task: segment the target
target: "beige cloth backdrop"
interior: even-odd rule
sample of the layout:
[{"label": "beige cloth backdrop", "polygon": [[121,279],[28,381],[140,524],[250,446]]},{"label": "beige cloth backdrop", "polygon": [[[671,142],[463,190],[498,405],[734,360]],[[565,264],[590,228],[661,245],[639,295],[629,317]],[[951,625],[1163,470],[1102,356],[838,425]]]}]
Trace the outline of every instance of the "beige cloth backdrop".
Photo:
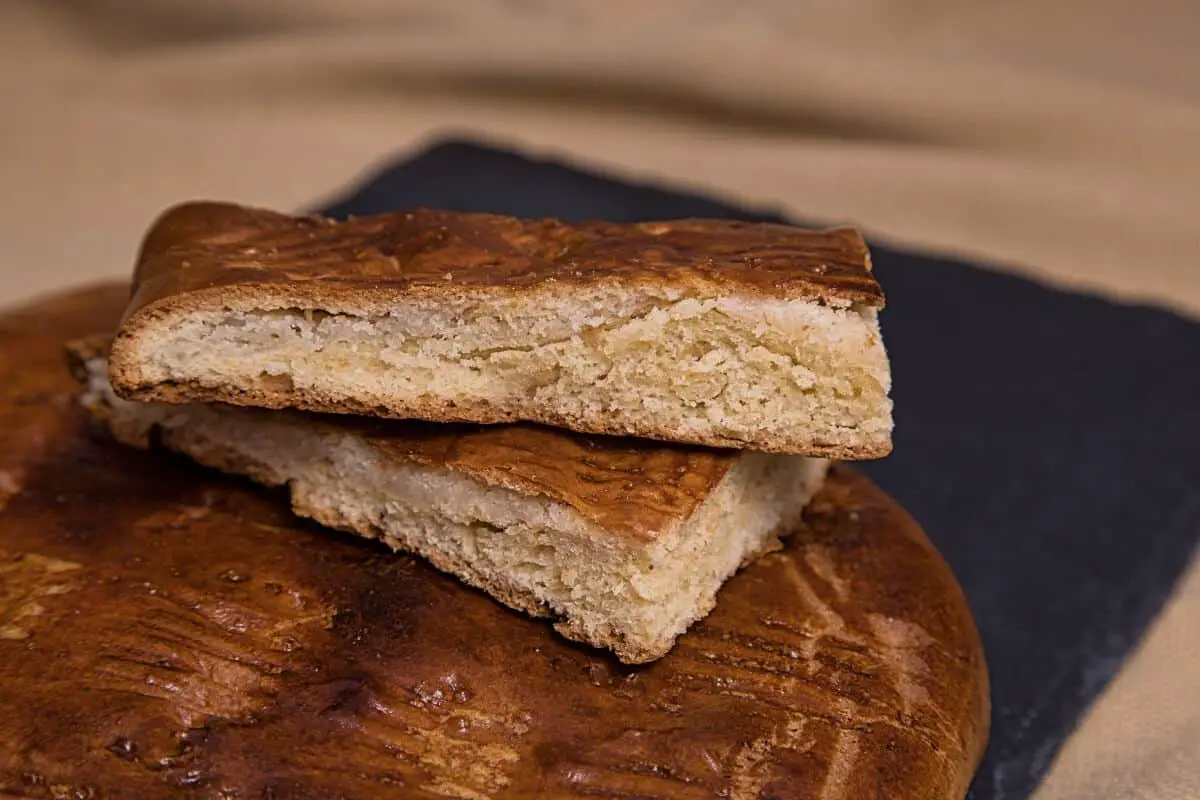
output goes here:
[{"label": "beige cloth backdrop", "polygon": [[[206,195],[285,208],[311,204],[378,160],[445,132],[475,131],[537,151],[563,154],[628,175],[659,177],[782,205],[811,218],[856,222],[879,238],[977,257],[1048,280],[1200,312],[1200,6],[1185,0],[1007,0],[783,0],[734,3],[698,0],[445,0],[436,3],[395,0],[0,0],[0,305],[100,277],[127,275],[139,234],[160,207],[180,199]],[[1200,570],[1193,568],[1151,633],[1061,753],[1038,798],[1200,798]]]}]

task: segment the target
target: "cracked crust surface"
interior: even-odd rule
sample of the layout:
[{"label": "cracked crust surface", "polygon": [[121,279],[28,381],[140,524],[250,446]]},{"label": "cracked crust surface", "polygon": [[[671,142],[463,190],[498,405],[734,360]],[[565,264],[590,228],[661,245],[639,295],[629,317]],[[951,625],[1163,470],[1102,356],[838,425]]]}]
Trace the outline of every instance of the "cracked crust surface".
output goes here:
[{"label": "cracked crust surface", "polygon": [[225,203],[191,202],[169,209],[155,222],[144,241],[134,278],[135,288],[128,314],[175,296],[219,287],[285,285],[296,292],[348,297],[354,304],[400,295],[453,295],[466,288],[495,292],[521,292],[551,285],[586,285],[614,281],[624,284],[643,282],[684,289],[700,296],[712,296],[732,290],[783,299],[806,299],[837,305],[884,306],[884,295],[872,273],[867,247],[858,232],[848,227],[816,231],[775,224],[699,219],[628,224],[537,220],[419,208],[340,222],[315,216],[298,217]]},{"label": "cracked crust surface", "polygon": [[564,797],[901,799],[961,798],[982,754],[988,726],[987,682],[980,643],[965,602],[948,569],[911,518],[859,473],[837,466],[784,550],[765,557],[727,583],[717,608],[665,658],[650,667],[630,668],[561,640],[542,623],[512,613],[423,564],[357,540],[331,536],[295,519],[281,500],[215,474],[116,445],[91,433],[60,359],[63,341],[114,326],[126,293],[119,288],[58,298],[0,319],[0,350],[12,378],[0,387],[0,468],[10,476],[0,523],[4,589],[24,599],[0,605],[27,639],[0,639],[0,791],[24,796],[183,797],[224,790],[245,797]]},{"label": "cracked crust surface", "polygon": [[880,457],[891,450],[890,375],[875,313],[885,303],[861,237],[851,229],[813,231],[777,225],[701,220],[635,224],[569,223],[419,209],[341,222],[213,203],[190,203],[166,212],[147,233],[137,265],[134,292],[112,352],[112,381],[122,398],[170,402],[215,401],[270,408],[477,423],[531,421],[586,432],[845,459]]}]

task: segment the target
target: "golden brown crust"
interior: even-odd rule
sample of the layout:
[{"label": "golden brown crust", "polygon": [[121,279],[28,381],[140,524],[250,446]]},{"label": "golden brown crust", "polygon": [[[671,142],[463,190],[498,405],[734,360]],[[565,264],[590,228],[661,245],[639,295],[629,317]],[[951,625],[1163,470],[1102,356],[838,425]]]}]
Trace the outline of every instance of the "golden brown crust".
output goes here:
[{"label": "golden brown crust", "polygon": [[543,623],[516,615],[423,564],[299,522],[270,494],[171,459],[121,448],[90,433],[60,359],[63,341],[115,325],[122,291],[71,294],[0,319],[0,356],[11,379],[0,385],[0,469],[7,473],[0,517],[0,791],[24,796],[191,797],[198,791],[244,797],[375,798],[632,796],[654,798],[961,798],[986,742],[989,697],[982,651],[967,606],[948,569],[912,520],[861,475],[838,467],[786,546],[729,581],[714,612],[653,667],[631,669],[561,640]]},{"label": "golden brown crust", "polygon": [[531,495],[541,495],[568,505],[585,518],[607,531],[649,538],[668,531],[687,518],[713,492],[741,457],[740,453],[608,437],[594,437],[533,425],[500,425],[488,426],[429,424],[399,422],[370,424],[367,438],[371,445],[407,460],[464,473],[484,483]]},{"label": "golden brown crust", "polygon": [[126,317],[187,297],[189,304],[213,303],[232,294],[280,293],[315,300],[347,297],[455,296],[478,292],[508,293],[609,282],[657,284],[701,296],[740,293],[850,305],[882,306],[885,298],[871,271],[869,253],[859,233],[849,228],[815,231],[773,224],[712,220],[686,220],[633,224],[519,219],[494,215],[417,209],[338,222],[313,216],[297,217],[224,203],[192,202],[168,210],[153,225],[143,242],[134,277],[134,291]]}]

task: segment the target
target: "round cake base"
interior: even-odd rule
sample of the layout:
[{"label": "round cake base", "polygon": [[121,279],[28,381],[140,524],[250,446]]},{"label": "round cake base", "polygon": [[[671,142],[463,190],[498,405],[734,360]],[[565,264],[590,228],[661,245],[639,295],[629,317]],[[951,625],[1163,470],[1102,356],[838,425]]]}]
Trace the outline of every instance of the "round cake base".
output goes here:
[{"label": "round cake base", "polygon": [[128,294],[123,286],[65,294],[0,319],[0,793],[24,797],[419,798],[961,798],[983,753],[988,721],[987,678],[978,635],[954,576],[911,518],[863,476],[838,465],[786,547],[745,568],[722,590],[717,608],[658,663],[634,668],[558,637],[547,624],[508,610],[421,562],[292,517],[285,498],[159,452],[128,451],[90,426],[62,361],[67,339],[114,329]]}]

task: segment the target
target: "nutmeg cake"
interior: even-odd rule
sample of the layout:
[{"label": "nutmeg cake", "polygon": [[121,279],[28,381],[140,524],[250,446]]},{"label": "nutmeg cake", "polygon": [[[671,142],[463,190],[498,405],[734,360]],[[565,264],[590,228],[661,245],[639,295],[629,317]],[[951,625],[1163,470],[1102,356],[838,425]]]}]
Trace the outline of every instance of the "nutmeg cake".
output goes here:
[{"label": "nutmeg cake", "polygon": [[153,439],[206,465],[271,486],[287,485],[296,512],[330,526],[381,540],[393,548],[413,552],[507,604],[534,615],[556,617],[556,628],[570,638],[613,650],[621,660],[635,664],[663,657],[686,627],[712,610],[719,587],[745,562],[777,546],[777,536],[791,531],[824,477],[828,462],[819,458],[733,451],[591,436],[526,424],[482,426],[355,418],[205,404],[176,405],[122,401],[113,394],[107,380],[103,339],[73,344],[74,373],[87,384],[85,402],[121,442],[146,447]]},{"label": "nutmeg cake", "polygon": [[[658,800],[858,798],[962,799],[988,739],[989,703],[985,656],[966,601],[949,568],[911,517],[862,474],[836,464],[783,546],[739,571],[723,586],[715,609],[650,666],[626,667],[599,649],[575,646],[538,621],[516,613],[418,559],[328,532],[295,517],[277,494],[161,454],[122,446],[95,430],[62,363],[63,342],[114,327],[129,296],[126,284],[70,291],[0,315],[0,347],[8,378],[0,384],[0,797],[190,798],[200,796],[412,800],[634,797]],[[139,438],[145,429],[134,425],[117,435]]]},{"label": "nutmeg cake", "polygon": [[583,431],[742,449],[850,459],[884,456],[891,449],[890,371],[876,316],[884,303],[863,239],[852,229],[814,231],[778,225],[698,219],[638,224],[570,223],[422,209],[344,221],[292,216],[222,203],[200,202],[175,207],[157,220],[142,243],[133,296],[112,350],[112,385],[123,398],[172,402],[219,401],[238,405],[477,423],[529,421]]}]

